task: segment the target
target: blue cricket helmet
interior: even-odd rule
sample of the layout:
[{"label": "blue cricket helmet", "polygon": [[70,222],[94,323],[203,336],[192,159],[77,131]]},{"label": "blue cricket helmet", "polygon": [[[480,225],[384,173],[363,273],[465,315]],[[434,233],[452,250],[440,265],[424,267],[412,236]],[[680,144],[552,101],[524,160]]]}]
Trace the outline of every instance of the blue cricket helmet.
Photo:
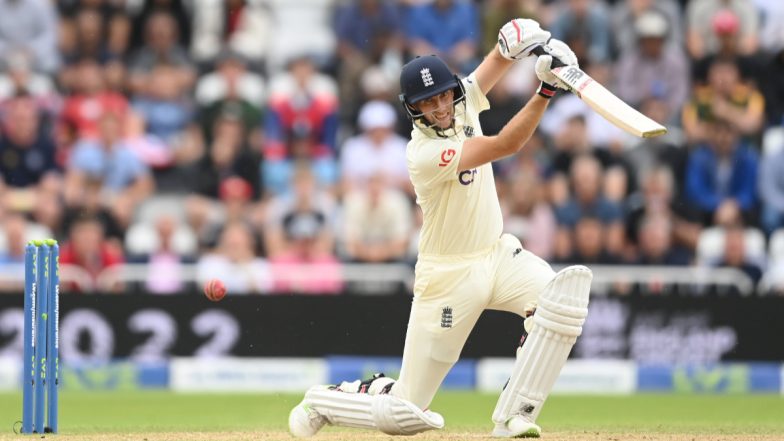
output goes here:
[{"label": "blue cricket helmet", "polygon": [[427,56],[419,56],[410,61],[403,66],[400,77],[400,86],[401,92],[399,98],[409,117],[412,121],[424,124],[423,117],[412,105],[417,102],[440,94],[450,89],[454,89],[454,104],[464,101],[465,91],[462,83],[459,79],[449,68],[444,61],[435,55]]}]

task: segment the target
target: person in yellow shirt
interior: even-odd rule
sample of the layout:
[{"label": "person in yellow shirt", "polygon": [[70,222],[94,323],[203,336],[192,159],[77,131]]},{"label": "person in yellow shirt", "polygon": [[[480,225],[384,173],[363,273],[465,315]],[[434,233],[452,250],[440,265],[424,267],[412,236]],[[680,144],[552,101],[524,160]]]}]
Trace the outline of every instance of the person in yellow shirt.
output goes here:
[{"label": "person in yellow shirt", "polygon": [[[335,386],[317,386],[308,390],[303,401],[290,414],[289,429],[296,436],[312,436],[325,424],[378,430],[400,436],[444,427],[443,417],[428,408],[442,381],[456,361],[471,330],[484,309],[508,311],[525,317],[523,339],[513,371],[493,413],[494,437],[540,436],[536,419],[581,329],[586,316],[591,277],[590,269],[580,266],[569,267],[556,274],[544,260],[525,250],[518,239],[502,233],[502,216],[490,163],[520,151],[532,134],[557,88],[567,88],[549,71],[554,57],[567,65],[577,65],[577,59],[565,43],[555,40],[532,19],[514,19],[500,29],[498,45],[467,78],[460,80],[437,55],[417,57],[401,69],[401,100],[414,126],[407,149],[408,170],[424,217],[415,272],[414,294],[399,380],[378,375],[367,381],[344,382]],[[490,107],[485,95],[517,59],[527,57],[540,45],[547,51],[536,60],[536,74],[542,82],[537,92],[496,136],[483,136],[477,115]]]}]

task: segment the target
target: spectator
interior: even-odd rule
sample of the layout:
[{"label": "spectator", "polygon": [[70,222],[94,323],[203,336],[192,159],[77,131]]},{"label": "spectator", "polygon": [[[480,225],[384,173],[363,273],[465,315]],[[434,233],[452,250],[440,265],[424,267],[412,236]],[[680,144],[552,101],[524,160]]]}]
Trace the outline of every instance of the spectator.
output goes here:
[{"label": "spectator", "polygon": [[607,233],[607,226],[599,219],[591,215],[586,215],[578,220],[572,232],[572,240],[573,244],[572,253],[564,262],[569,263],[596,264],[613,264],[618,263],[618,258],[614,255],[608,252],[605,245],[608,240],[604,237]]},{"label": "spectator", "polygon": [[763,271],[763,262],[755,261],[746,251],[746,246],[745,231],[743,227],[736,225],[724,229],[724,251],[720,261],[716,262],[714,266],[719,267],[728,267],[738,269],[747,275],[752,281],[755,287],[762,277]]},{"label": "spectator", "polygon": [[698,143],[709,138],[708,130],[711,122],[720,120],[745,136],[753,139],[758,135],[764,119],[765,100],[755,87],[749,84],[744,84],[741,80],[737,64],[733,60],[721,59],[715,59],[708,69],[708,85],[696,87],[691,100],[684,109],[682,118],[687,137],[692,143]]},{"label": "spectator", "polygon": [[194,69],[185,50],[178,43],[179,30],[175,18],[166,12],[158,11],[153,13],[145,23],[145,44],[134,53],[133,53],[129,63],[130,76],[129,87],[132,92],[139,93],[144,91],[149,80],[149,76],[156,66],[165,64],[171,67],[174,80],[182,90],[189,90],[193,85],[196,78]]},{"label": "spectator", "polygon": [[213,131],[213,139],[208,143],[207,154],[203,157],[191,168],[188,180],[191,191],[210,198],[217,198],[219,194],[219,187],[222,180],[230,176],[236,176],[240,177],[252,185],[254,196],[260,194],[259,166],[261,159],[258,153],[250,149],[244,136],[243,125],[240,114],[224,113],[215,121]]},{"label": "spectator", "polygon": [[664,44],[666,48],[673,47],[682,47],[684,42],[682,13],[680,5],[674,0],[625,0],[616,2],[611,15],[614,41],[621,57],[638,49],[637,33],[637,21],[644,15],[651,13],[658,13],[664,18],[668,25],[668,31],[664,38]]},{"label": "spectator", "polygon": [[481,53],[486,53],[492,50],[498,41],[498,31],[506,23],[516,18],[529,18],[543,23],[540,16],[544,12],[539,0],[490,0],[482,4],[482,21],[481,25],[482,33],[482,44]]},{"label": "spectator", "polygon": [[290,254],[295,245],[299,245],[290,235],[291,223],[298,213],[307,214],[313,221],[318,227],[315,237],[308,237],[308,247],[315,247],[323,254],[328,255],[334,247],[333,229],[335,205],[331,195],[318,186],[316,179],[307,163],[296,163],[290,185],[292,192],[274,197],[270,202],[268,209],[268,218],[265,230],[265,245],[271,259],[279,255]]},{"label": "spectator", "polygon": [[34,99],[38,107],[49,114],[53,114],[60,111],[61,100],[53,82],[47,75],[34,72],[30,55],[21,50],[10,50],[6,52],[5,71],[0,73],[0,102],[22,95],[29,95]]},{"label": "spectator", "polygon": [[341,110],[344,115],[353,115],[359,106],[361,97],[356,86],[365,70],[374,65],[382,65],[387,73],[397,73],[402,65],[401,55],[402,49],[401,24],[397,6],[388,0],[356,0],[338,8],[335,21],[335,30],[338,40],[337,54],[339,59],[338,73],[341,95]]},{"label": "spectator", "polygon": [[714,217],[724,210],[723,206],[736,207],[748,221],[753,216],[756,200],[758,158],[757,153],[741,141],[735,128],[727,122],[717,121],[708,126],[708,141],[700,146],[690,154],[686,175],[686,194],[690,202],[702,212],[705,225],[718,220]]},{"label": "spectator", "polygon": [[256,255],[255,250],[255,241],[253,235],[246,225],[241,222],[233,222],[227,224],[220,237],[219,245],[215,251],[201,256],[198,262],[198,275],[200,285],[213,278],[219,278],[224,281],[228,292],[234,294],[266,294],[271,292],[273,288],[273,273],[270,266],[266,260]]},{"label": "spectator", "polygon": [[405,32],[408,40],[408,50],[415,56],[435,54],[442,58],[456,70],[465,74],[469,73],[478,65],[477,50],[479,46],[481,36],[477,11],[472,3],[464,0],[435,0],[431,2],[411,7],[407,16]]},{"label": "spectator", "polygon": [[265,100],[265,90],[264,79],[259,75],[248,70],[244,57],[238,53],[230,50],[224,50],[218,56],[215,69],[201,77],[196,86],[195,94],[196,100],[200,106],[207,107],[228,98],[236,99],[257,106]]},{"label": "spectator", "polygon": [[173,165],[176,159],[177,152],[174,144],[167,144],[157,136],[147,133],[146,126],[146,121],[143,115],[135,111],[130,111],[125,116],[123,120],[123,144],[127,146],[145,165],[154,170],[158,170],[167,168]]},{"label": "spectator", "polygon": [[635,36],[638,42],[638,50],[625,52],[618,61],[616,75],[618,83],[617,92],[620,98],[638,109],[647,97],[659,97],[667,101],[669,115],[677,115],[687,98],[689,89],[689,65],[686,57],[679,47],[665,44],[669,26],[664,16],[657,12],[650,11],[640,14],[635,23]]},{"label": "spectator", "polygon": [[766,154],[760,164],[759,184],[758,186],[761,203],[761,224],[766,234],[770,235],[774,231],[780,227],[784,226],[784,149],[780,149],[772,154]]},{"label": "spectator", "polygon": [[75,148],[66,171],[64,190],[66,203],[71,206],[78,206],[83,204],[85,184],[88,180],[98,180],[103,182],[104,190],[114,215],[123,225],[127,226],[134,207],[154,190],[154,182],[148,168],[121,140],[121,117],[113,113],[104,113],[100,121],[100,138],[95,140],[89,139],[80,140]]},{"label": "spectator", "polygon": [[363,105],[357,122],[363,132],[347,140],[341,150],[341,174],[343,181],[343,190],[347,192],[364,187],[373,176],[382,175],[389,179],[388,184],[401,190],[410,191],[410,186],[406,157],[406,140],[394,132],[397,117],[394,109],[390,104],[380,101],[374,101]]},{"label": "spectator", "polygon": [[171,17],[174,25],[178,29],[176,42],[180,47],[185,47],[189,44],[191,36],[191,20],[189,3],[192,3],[187,0],[141,0],[136,2],[137,9],[129,8],[131,12],[135,12],[131,25],[132,32],[130,36],[130,42],[132,49],[137,49],[145,44],[145,37],[144,33],[149,21],[159,14],[164,14]]},{"label": "spectator", "polygon": [[104,76],[100,66],[94,60],[84,59],[79,64],[79,75],[78,88],[75,93],[66,99],[61,116],[61,122],[63,126],[72,127],[76,130],[76,137],[83,139],[96,139],[99,135],[99,120],[105,113],[112,113],[122,117],[128,108],[128,101],[120,94],[107,90]]},{"label": "spectator", "polygon": [[284,252],[271,257],[272,269],[275,276],[275,291],[279,293],[320,294],[340,294],[343,285],[340,264],[331,251],[323,246],[323,238],[326,225],[325,219],[320,213],[309,211],[298,210],[287,215],[283,220],[283,228],[289,245]]},{"label": "spectator", "polygon": [[150,293],[157,294],[174,294],[182,292],[185,285],[184,264],[192,263],[192,256],[187,256],[177,252],[174,246],[175,234],[178,227],[177,220],[167,215],[162,215],[155,222],[155,232],[157,236],[156,246],[151,253],[145,256],[136,256],[139,261],[153,267],[156,271],[149,271],[145,283],[145,290]]},{"label": "spectator", "polygon": [[210,63],[220,53],[222,48],[227,48],[239,54],[251,62],[255,67],[260,68],[268,51],[268,46],[264,43],[270,41],[272,28],[271,5],[269,0],[229,0],[225,1],[211,0],[194,0],[193,5],[193,35],[190,41],[190,51],[194,59],[201,64]]},{"label": "spectator", "polygon": [[337,110],[338,106],[335,83],[331,78],[316,71],[313,61],[307,56],[294,58],[290,63],[288,71],[272,79],[270,89],[272,93],[265,119],[265,130],[264,161],[262,173],[265,189],[273,195],[285,193],[292,174],[293,164],[297,161],[309,161],[320,185],[331,186],[335,184],[337,179],[337,169],[335,160],[337,125]]},{"label": "spectator", "polygon": [[[623,213],[621,207],[607,199],[602,191],[601,182],[602,169],[598,160],[589,155],[582,155],[574,159],[570,171],[572,195],[565,203],[555,207],[555,213],[558,226],[557,241],[569,241],[564,237],[568,237],[581,219],[589,217],[603,224],[606,232],[602,231],[600,235],[604,241],[601,245],[603,252],[614,254],[620,253],[624,245]],[[593,234],[595,228],[588,224],[588,230]],[[575,233],[575,238],[579,237]]]},{"label": "spectator", "polygon": [[674,265],[681,266],[690,264],[690,257],[687,251],[673,244],[673,225],[670,218],[666,212],[659,214],[654,214],[643,217],[637,230],[639,233],[637,237],[637,242],[639,245],[634,263],[640,265],[662,265],[667,266]]},{"label": "spectator", "polygon": [[6,59],[10,51],[20,48],[31,54],[36,71],[49,74],[53,74],[59,66],[61,57],[57,49],[57,18],[53,3],[47,0],[6,1],[0,2],[0,28],[2,32],[0,39],[0,59]]},{"label": "spectator", "polygon": [[758,32],[759,28],[758,13],[752,2],[741,0],[728,0],[724,1],[712,0],[694,0],[688,3],[686,12],[687,26],[687,47],[692,59],[700,59],[708,55],[717,53],[719,49],[719,34],[728,34],[738,32],[739,36],[738,48],[739,54],[750,55],[757,51],[759,44]]},{"label": "spectator", "polygon": [[147,83],[144,89],[138,92],[132,102],[133,109],[140,114],[147,123],[147,132],[169,144],[173,143],[180,135],[192,119],[192,110],[191,105],[186,95],[186,91],[177,80],[177,73],[175,69],[166,65],[157,65],[152,70],[147,78]]},{"label": "spectator", "polygon": [[253,186],[239,176],[229,176],[221,181],[219,189],[219,197],[218,204],[211,203],[214,201],[201,201],[210,204],[204,208],[214,211],[220,211],[222,215],[218,218],[209,219],[209,214],[204,215],[208,220],[200,239],[200,243],[207,248],[215,248],[226,223],[242,222],[253,232],[254,238],[258,239],[255,227],[263,223],[261,207],[253,203]]},{"label": "spectator", "polygon": [[506,184],[507,188],[505,197],[501,199],[504,216],[504,225],[507,231],[519,238],[525,248],[543,259],[549,259],[553,254],[556,230],[555,216],[551,207],[546,201],[546,187],[538,174],[534,172],[520,170],[520,172],[510,176],[510,180]]},{"label": "spectator", "polygon": [[[760,85],[762,89],[766,104],[767,124],[774,126],[784,126],[784,81],[763,81]],[[767,74],[769,78],[784,78],[784,41],[782,41],[780,47],[771,53],[764,65],[763,69]]]},{"label": "spectator", "polygon": [[54,141],[44,127],[36,104],[31,97],[21,96],[4,103],[5,110],[2,120],[2,137],[0,137],[0,174],[3,180],[9,187],[20,190],[29,189],[37,185],[47,173],[57,172]]},{"label": "spectator", "polygon": [[389,186],[384,174],[376,174],[368,179],[363,186],[353,188],[345,197],[342,227],[347,257],[352,261],[376,263],[401,261],[404,259],[412,226],[413,216],[409,200],[399,189]]},{"label": "spectator", "polygon": [[575,53],[582,64],[586,65],[595,63],[600,64],[608,62],[611,56],[610,23],[607,12],[604,5],[593,0],[568,0],[556,15],[549,29],[552,33],[552,37],[566,42]]},{"label": "spectator", "polygon": [[[90,278],[91,285],[95,285],[98,277],[103,270],[112,266],[124,263],[124,258],[120,249],[105,240],[103,226],[97,218],[85,216],[76,219],[71,225],[68,240],[60,249],[59,261],[62,266],[72,265],[82,268]],[[64,290],[83,292],[92,286],[87,286],[72,284],[64,284]],[[99,289],[121,290],[122,286],[115,281],[107,286],[100,286]]]}]

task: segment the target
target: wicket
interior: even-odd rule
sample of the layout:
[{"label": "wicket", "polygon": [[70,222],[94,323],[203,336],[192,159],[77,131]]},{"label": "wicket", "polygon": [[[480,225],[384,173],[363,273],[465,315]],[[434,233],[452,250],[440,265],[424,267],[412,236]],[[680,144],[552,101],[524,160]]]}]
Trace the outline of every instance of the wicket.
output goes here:
[{"label": "wicket", "polygon": [[52,239],[30,241],[25,248],[24,337],[22,434],[40,433],[58,433],[59,339],[59,247],[56,241]]}]

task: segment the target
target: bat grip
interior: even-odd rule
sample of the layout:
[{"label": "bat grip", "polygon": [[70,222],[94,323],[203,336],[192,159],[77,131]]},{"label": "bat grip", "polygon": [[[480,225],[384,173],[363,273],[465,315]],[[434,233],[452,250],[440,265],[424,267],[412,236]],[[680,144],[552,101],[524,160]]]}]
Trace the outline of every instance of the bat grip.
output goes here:
[{"label": "bat grip", "polygon": [[[531,50],[532,53],[538,56],[547,55],[551,55],[541,44]],[[566,65],[557,57],[553,56],[552,59],[551,68],[562,67]]]}]

